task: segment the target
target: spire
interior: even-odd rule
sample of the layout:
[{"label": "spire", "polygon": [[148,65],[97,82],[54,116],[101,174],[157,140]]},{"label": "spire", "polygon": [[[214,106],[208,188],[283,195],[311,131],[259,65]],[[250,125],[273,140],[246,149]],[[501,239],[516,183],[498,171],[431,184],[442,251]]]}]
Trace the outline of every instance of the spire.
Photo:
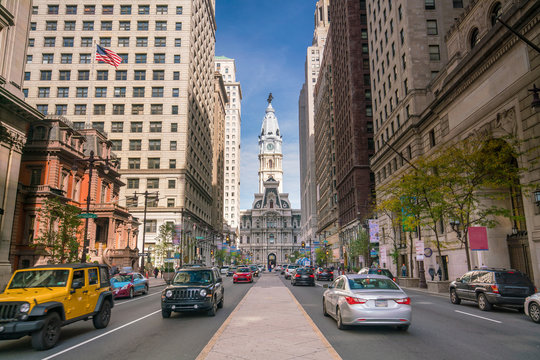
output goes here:
[{"label": "spire", "polygon": [[281,138],[278,121],[275,115],[275,111],[271,104],[273,97],[271,92],[267,100],[268,105],[265,111],[265,118],[264,116],[261,132],[261,136],[266,138],[270,137]]}]

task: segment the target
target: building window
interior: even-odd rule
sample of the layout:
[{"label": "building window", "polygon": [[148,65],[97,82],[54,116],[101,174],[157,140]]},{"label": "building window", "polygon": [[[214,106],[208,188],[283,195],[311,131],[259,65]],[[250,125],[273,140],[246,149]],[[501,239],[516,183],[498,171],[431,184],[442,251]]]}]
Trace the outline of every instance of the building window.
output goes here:
[{"label": "building window", "polygon": [[50,88],[48,87],[39,87],[38,90],[38,97],[41,98],[48,98],[50,94]]},{"label": "building window", "polygon": [[163,97],[164,92],[164,88],[162,87],[152,87],[152,97]]},{"label": "building window", "polygon": [[147,63],[147,54],[136,54],[135,64],[136,63],[140,63],[142,64]]},{"label": "building window", "polygon": [[179,88],[173,88],[172,91],[172,97],[179,97]]},{"label": "building window", "polygon": [[123,122],[112,122],[111,125],[111,132],[114,133],[122,133],[123,131]]},{"label": "building window", "polygon": [[138,21],[137,24],[137,30],[140,31],[148,31],[149,29],[149,22],[147,21]]},{"label": "building window", "polygon": [[123,104],[113,104],[113,115],[124,115],[125,111],[125,105]]},{"label": "building window", "polygon": [[120,10],[120,14],[123,15],[130,15],[131,13],[131,5],[121,5]]},{"label": "building window", "polygon": [[72,62],[72,54],[61,54],[61,63],[64,64],[71,64]]},{"label": "building window", "polygon": [[479,32],[478,28],[474,28],[471,33],[470,38],[470,49],[472,49],[475,47],[479,40]]},{"label": "building window", "polygon": [[175,206],[175,199],[173,198],[167,198],[167,207],[170,208]]},{"label": "building window", "polygon": [[155,189],[159,188],[159,179],[157,178],[150,178],[152,179],[147,179],[147,189]]},{"label": "building window", "polygon": [[453,8],[463,8],[463,0],[453,0]]},{"label": "building window", "polygon": [[149,140],[149,150],[153,151],[157,151],[161,150],[161,140],[157,139],[153,139]]},{"label": "building window", "polygon": [[59,10],[59,5],[48,5],[48,9],[47,14],[52,14],[57,15]]},{"label": "building window", "polygon": [[127,179],[127,188],[130,189],[139,189],[139,179],[137,178],[130,178],[132,179]]},{"label": "building window", "polygon": [[145,88],[143,87],[134,87],[133,90],[133,97],[144,97]]},{"label": "building window", "polygon": [[67,105],[61,104],[57,104],[56,107],[55,114],[58,115],[67,115]]},{"label": "building window", "polygon": [[157,53],[159,54],[154,54],[154,63],[165,63],[165,54],[161,53]]},{"label": "building window", "polygon": [[146,220],[145,227],[145,231],[148,233],[156,233],[157,229],[157,220]]},{"label": "building window", "polygon": [[27,55],[26,59],[26,63],[29,64],[31,64],[33,59],[33,56],[31,55]]},{"label": "building window", "polygon": [[[178,106],[176,105],[172,105],[171,112],[171,114],[178,114]],[[172,126],[171,127],[172,129]]]},{"label": "building window", "polygon": [[110,47],[111,45],[111,38],[109,37],[101,37],[100,40],[100,46],[105,47]]},{"label": "building window", "polygon": [[112,21],[101,21],[101,30],[104,31],[112,31]]},{"label": "building window", "polygon": [[170,159],[169,162],[169,169],[176,169],[176,159]]},{"label": "building window", "polygon": [[105,115],[106,104],[97,104],[95,105],[94,106],[94,115]]},{"label": "building window", "polygon": [[50,70],[42,70],[40,73],[40,80],[45,81],[51,80],[52,76],[52,71]]},{"label": "building window", "polygon": [[167,14],[168,12],[168,5],[157,5],[156,8],[156,14]]},{"label": "building window", "polygon": [[140,158],[128,158],[128,169],[140,169]]},{"label": "building window", "polygon": [[57,29],[57,21],[47,21],[46,24],[46,31],[56,31]]},{"label": "building window", "polygon": [[84,37],[82,38],[81,39],[81,47],[92,47],[93,43],[93,38],[91,37]]},{"label": "building window", "polygon": [[136,40],[136,47],[147,47],[148,45],[148,38],[146,37],[137,37]]},{"label": "building window", "polygon": [[108,70],[99,70],[97,71],[96,80],[107,81],[108,79]]},{"label": "building window", "polygon": [[162,132],[162,122],[150,122],[150,132],[154,133],[158,133]]},{"label": "building window", "polygon": [[166,31],[167,29],[167,22],[165,21],[156,21],[155,24],[155,30],[158,31]]},{"label": "building window", "polygon": [[131,196],[133,197],[126,197],[126,206],[129,207],[137,207],[138,205],[138,200],[136,196]]},{"label": "building window", "polygon": [[439,61],[440,59],[440,54],[439,45],[429,45],[429,57],[431,61]]},{"label": "building window", "polygon": [[183,13],[183,7],[181,6],[177,6],[176,9],[176,14],[178,15],[182,15]]},{"label": "building window", "polygon": [[24,75],[24,80],[27,81],[31,80],[31,72],[25,72]]},{"label": "building window", "polygon": [[151,114],[154,115],[162,115],[163,113],[163,104],[151,104]]},{"label": "building window", "polygon": [[65,21],[64,24],[64,30],[67,31],[74,31],[75,29],[76,22],[74,21]]},{"label": "building window", "polygon": [[145,80],[146,80],[146,71],[144,70],[135,70],[134,75],[134,80],[140,81]]},{"label": "building window", "polygon": [[92,128],[98,130],[102,132],[104,131],[104,122],[92,122]]},{"label": "building window", "polygon": [[124,87],[115,87],[114,90],[114,97],[126,97],[126,88]]},{"label": "building window", "polygon": [[127,80],[127,71],[125,70],[117,70],[116,73],[116,80]]},{"label": "building window", "polygon": [[48,105],[44,104],[38,104],[36,107],[38,111],[45,115],[49,114],[48,113]]},{"label": "building window", "polygon": [[148,158],[148,169],[159,169],[160,167],[160,158]]},{"label": "building window", "polygon": [[428,10],[434,10],[435,8],[435,0],[425,0],[425,9]]},{"label": "building window", "polygon": [[176,187],[176,180],[170,179],[168,181],[168,188],[171,189],[175,189]]},{"label": "building window", "polygon": [[438,35],[437,22],[436,20],[427,20],[427,34],[430,35]]},{"label": "building window", "polygon": [[129,38],[127,37],[121,37],[123,38],[118,38],[118,46],[121,47],[129,47]]},{"label": "building window", "polygon": [[90,64],[92,59],[90,54],[80,54],[80,64]]},{"label": "building window", "polygon": [[154,70],[153,73],[153,80],[164,80],[164,70]]},{"label": "building window", "polygon": [[175,38],[174,43],[175,45],[173,46],[177,47],[181,47],[181,39],[179,38]]},{"label": "building window", "polygon": [[103,5],[102,8],[102,14],[107,15],[112,15],[113,13],[113,5]]},{"label": "building window", "polygon": [[154,46],[157,47],[166,47],[166,38],[164,37],[155,37],[154,40]]},{"label": "building window", "polygon": [[132,115],[142,115],[144,112],[144,104],[132,104]]},{"label": "building window", "polygon": [[177,132],[178,128],[178,124],[176,123],[171,123],[171,132]]},{"label": "building window", "polygon": [[[40,185],[41,183],[41,179],[42,169],[40,168],[35,168],[37,169],[32,169],[31,172],[30,185],[33,186]],[[45,130],[45,128],[42,129]]]},{"label": "building window", "polygon": [[86,111],[87,107],[86,104],[76,104],[74,114],[77,115],[86,115]]},{"label": "building window", "polygon": [[52,64],[54,60],[54,54],[43,54],[42,57],[42,63],[45,64]]},{"label": "building window", "polygon": [[433,128],[429,133],[429,138],[430,148],[433,148],[436,144],[435,134],[435,130]]},{"label": "building window", "polygon": [[93,31],[94,29],[94,22],[92,21],[83,21],[83,31]]},{"label": "building window", "polygon": [[175,30],[180,31],[182,30],[182,22],[176,22],[175,26]]},{"label": "building window", "polygon": [[491,25],[493,26],[496,24],[499,17],[502,13],[502,6],[500,2],[497,2],[492,8],[491,12],[490,13]]},{"label": "building window", "polygon": [[98,98],[107,97],[107,88],[105,87],[96,87],[95,90],[95,97]]},{"label": "building window", "polygon": [[129,140],[129,150],[132,151],[140,151],[142,148],[142,140]]},{"label": "building window", "polygon": [[69,87],[58,87],[57,90],[57,97],[60,98],[65,98],[69,97]]},{"label": "building window", "polygon": [[174,55],[174,63],[177,64],[181,62],[181,56],[179,55]]},{"label": "building window", "polygon": [[143,127],[143,126],[142,122],[131,122],[130,127],[130,131],[133,133],[142,133]]}]

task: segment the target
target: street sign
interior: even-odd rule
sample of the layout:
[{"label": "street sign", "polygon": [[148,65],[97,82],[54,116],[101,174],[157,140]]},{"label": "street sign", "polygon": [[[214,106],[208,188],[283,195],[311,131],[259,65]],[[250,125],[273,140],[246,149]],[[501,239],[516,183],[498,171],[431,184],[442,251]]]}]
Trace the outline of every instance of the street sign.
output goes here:
[{"label": "street sign", "polygon": [[196,239],[199,240],[203,240],[206,238],[201,236],[196,236]]},{"label": "street sign", "polygon": [[138,256],[148,256],[148,253],[138,253]]},{"label": "street sign", "polygon": [[97,214],[91,213],[82,213],[77,216],[80,218],[96,218],[98,217]]}]

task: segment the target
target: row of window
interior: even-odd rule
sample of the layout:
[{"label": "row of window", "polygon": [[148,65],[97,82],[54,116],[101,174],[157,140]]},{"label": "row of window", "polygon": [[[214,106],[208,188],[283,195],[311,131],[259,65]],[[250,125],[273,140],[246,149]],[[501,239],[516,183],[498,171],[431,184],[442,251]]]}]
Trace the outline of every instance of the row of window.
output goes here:
[{"label": "row of window", "polygon": [[[91,64],[92,60],[92,56],[89,52],[84,54],[79,54],[79,64]],[[54,53],[43,53],[42,56],[42,64],[54,64]],[[154,63],[162,64],[166,63],[166,53],[155,53],[153,55]],[[135,54],[135,64],[146,64],[147,62],[148,56],[145,52],[140,54]],[[73,54],[69,53],[61,54],[61,58],[60,63],[65,64],[71,64],[73,60]],[[129,54],[118,54],[122,60],[122,64],[126,64],[129,63]],[[173,58],[173,64],[181,64],[181,54],[176,54]],[[29,64],[33,63],[33,55],[27,55],[26,62]]]},{"label": "row of window", "polygon": [[[146,181],[147,186],[145,187],[148,189],[158,189],[159,185],[160,179],[156,178],[150,178],[146,179]],[[140,178],[128,178],[127,181],[127,188],[130,189],[139,189],[140,182]],[[176,180],[172,179],[168,179],[167,182],[167,188],[170,189],[175,189],[176,187]]]},{"label": "row of window", "polygon": [[[133,70],[133,80],[139,80],[137,81],[147,80],[146,73],[147,75],[147,70]],[[45,81],[49,81],[53,80],[53,70],[40,70],[40,76],[39,80]],[[109,81],[109,70],[98,70],[96,73],[95,80],[102,81]],[[152,81],[161,81],[165,80],[165,70],[152,70]],[[115,80],[119,81],[128,80],[128,70],[116,70],[115,75]],[[78,70],[77,76],[77,80],[85,81],[86,80],[90,80],[90,70]],[[71,70],[59,70],[57,80],[71,80]],[[172,80],[180,80],[180,72],[175,70],[172,74]],[[24,79],[26,81],[31,81],[31,72],[25,72]],[[66,54],[62,54],[63,57]]]},{"label": "row of window", "polygon": [[[168,21],[154,21],[154,31],[168,31]],[[45,21],[45,31],[58,31],[58,20]],[[95,25],[96,22],[92,21],[83,21],[81,30],[86,31],[93,31],[98,29]],[[113,31],[113,21],[100,21],[99,31]],[[150,21],[137,21],[136,31],[150,31]],[[64,20],[64,31],[76,31],[76,20]],[[118,25],[117,29],[121,31],[131,31],[131,21],[118,21]],[[175,31],[182,31],[182,22],[175,22]],[[31,22],[31,30],[36,30],[37,26],[37,22]]]},{"label": "row of window", "polygon": [[[135,47],[149,47],[151,44],[148,37],[135,37]],[[75,37],[62,37],[61,46],[65,48],[75,47]],[[167,37],[153,37],[153,47],[167,47]],[[52,47],[56,47],[57,41],[56,37],[44,37],[43,43],[43,47],[51,48]],[[94,37],[80,37],[80,47],[93,47]],[[119,47],[130,47],[130,37],[118,37],[116,45]],[[113,44],[111,37],[99,37],[99,45],[103,47],[111,47]],[[174,38],[174,47],[181,47],[181,38]],[[36,46],[35,38],[29,38],[28,47],[34,47]],[[35,30],[35,26],[31,26],[31,30]]]},{"label": "row of window", "polygon": [[[56,15],[60,14],[60,6],[56,4],[51,5],[47,5],[46,14],[51,15]],[[101,5],[101,14],[106,15],[115,15],[114,5]],[[96,14],[96,5],[84,5],[82,8],[82,14],[88,15],[92,15]],[[73,5],[65,5],[64,10],[64,14],[73,15],[78,13],[78,5]],[[120,11],[116,14],[125,15],[132,15],[132,5],[120,5]],[[168,13],[169,9],[168,5],[155,5],[155,14],[163,15]],[[142,15],[150,15],[150,5],[138,5],[137,14]],[[176,6],[176,15],[183,15],[183,6]],[[32,6],[32,14],[36,15],[40,13],[39,6]]]},{"label": "row of window", "polygon": [[[73,115],[87,115],[87,104],[73,104]],[[145,104],[131,104],[131,115],[144,115]],[[55,104],[55,115],[68,115],[68,104]],[[112,115],[125,115],[125,104],[112,104]],[[93,115],[106,115],[106,104],[94,104],[93,109]],[[163,104],[151,104],[150,115],[163,115]],[[46,115],[50,113],[48,104],[37,104],[36,106],[37,110]],[[170,115],[178,115],[178,105],[172,105]],[[25,96],[28,96],[28,89],[23,89]]]},{"label": "row of window", "polygon": [[[162,150],[162,145],[161,147],[162,141],[159,139],[148,139],[148,151],[158,151]],[[129,151],[142,151],[142,139],[129,139]],[[123,143],[122,140],[111,140],[112,144],[112,151],[123,151],[122,147]],[[169,151],[177,151],[177,141],[169,141]]]},{"label": "row of window", "polygon": [[[70,87],[57,87],[56,97],[61,98],[66,98],[70,97]],[[145,98],[145,87],[132,87],[132,98]],[[151,87],[151,97],[156,98],[163,98],[165,92],[164,87]],[[38,87],[38,98],[49,98],[51,93],[51,87]],[[76,98],[88,98],[88,87],[76,87]],[[97,98],[103,98],[107,97],[107,87],[95,87],[95,91],[94,96]],[[113,97],[117,98],[120,97],[126,97],[126,87],[114,87]],[[179,88],[172,88],[170,97],[179,97]]]}]

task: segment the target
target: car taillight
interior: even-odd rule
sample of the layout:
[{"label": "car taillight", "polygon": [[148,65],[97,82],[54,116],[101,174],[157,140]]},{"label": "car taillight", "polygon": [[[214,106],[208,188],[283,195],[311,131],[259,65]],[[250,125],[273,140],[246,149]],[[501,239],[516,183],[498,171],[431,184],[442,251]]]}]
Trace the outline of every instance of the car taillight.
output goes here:
[{"label": "car taillight", "polygon": [[392,279],[395,283],[396,279],[394,276]]},{"label": "car taillight", "polygon": [[347,303],[351,305],[356,304],[363,304],[367,302],[367,300],[359,298],[351,297],[346,296],[345,299],[347,302]]},{"label": "car taillight", "polygon": [[301,276],[298,274],[296,274],[295,277],[297,277],[297,278]]},{"label": "car taillight", "polygon": [[500,293],[497,285],[491,285],[492,292],[495,293],[499,294]]},{"label": "car taillight", "polygon": [[396,299],[393,300],[397,303],[400,304],[410,305],[411,301],[409,297],[406,298]]},{"label": "car taillight", "polygon": [[312,274],[309,275],[310,278],[314,278],[314,275]]},{"label": "car taillight", "polygon": [[333,272],[332,271],[329,273],[333,275]]}]

